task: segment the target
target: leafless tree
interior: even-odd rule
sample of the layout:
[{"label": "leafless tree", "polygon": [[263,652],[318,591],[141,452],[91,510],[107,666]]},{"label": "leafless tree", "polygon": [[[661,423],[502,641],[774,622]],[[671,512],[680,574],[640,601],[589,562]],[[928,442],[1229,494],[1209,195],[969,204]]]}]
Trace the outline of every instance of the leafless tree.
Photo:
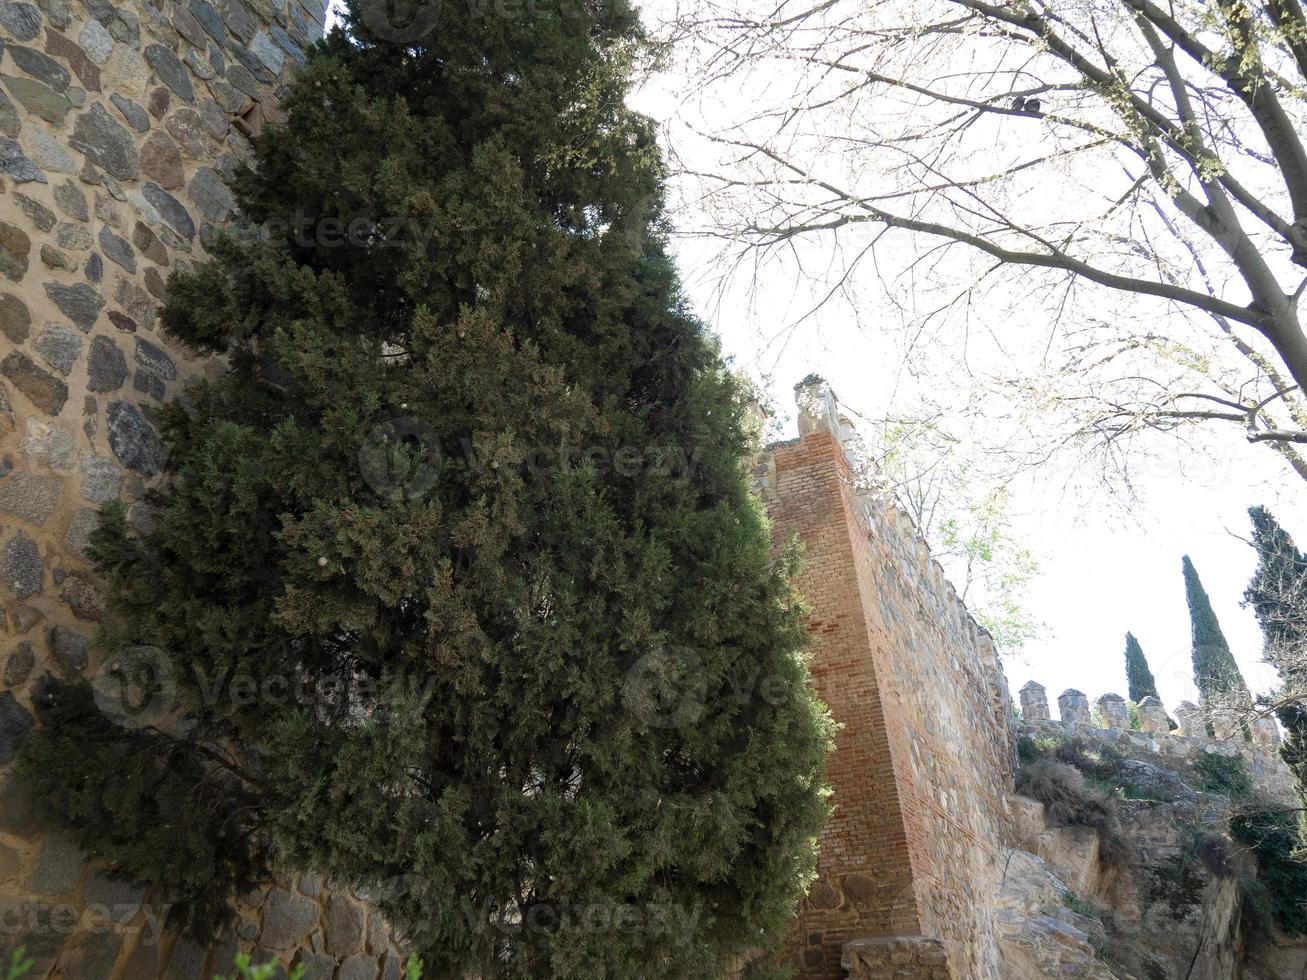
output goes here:
[{"label": "leafless tree", "polygon": [[[685,173],[699,180],[699,205],[745,267],[812,246],[839,248],[843,257],[831,287],[841,289],[864,267],[883,280],[910,277],[914,289],[950,284],[946,300],[923,313],[927,320],[978,300],[1024,306],[1035,329],[1010,342],[1044,348],[1035,359],[1057,383],[1040,397],[1068,424],[1062,435],[1116,449],[1138,434],[1214,424],[1275,451],[1305,480],[1307,344],[1300,303],[1307,276],[1307,19],[1299,0],[707,0],[672,18],[670,36],[705,94],[683,122],[713,153],[678,145]],[[1024,398],[1040,383],[1015,373],[1001,381]]]}]

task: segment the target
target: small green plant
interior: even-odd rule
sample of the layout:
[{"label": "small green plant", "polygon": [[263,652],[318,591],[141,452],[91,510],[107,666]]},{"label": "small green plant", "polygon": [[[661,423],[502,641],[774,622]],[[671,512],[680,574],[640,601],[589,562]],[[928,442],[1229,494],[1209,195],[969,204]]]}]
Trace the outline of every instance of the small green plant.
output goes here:
[{"label": "small green plant", "polygon": [[34,961],[29,958],[25,958],[25,947],[20,946],[12,952],[8,966],[5,973],[5,980],[19,980],[27,974],[32,968]]},{"label": "small green plant", "polygon": [[1195,763],[1200,785],[1204,791],[1221,795],[1236,801],[1247,799],[1252,793],[1251,779],[1241,758],[1237,756],[1224,756],[1205,752]]},{"label": "small green plant", "polygon": [[1075,913],[1086,918],[1095,919],[1099,916],[1091,903],[1081,898],[1073,891],[1067,890],[1062,897],[1063,905]]},{"label": "small green plant", "polygon": [[[233,959],[238,972],[231,980],[274,980],[280,965],[275,959],[259,965],[252,965],[249,954],[239,953]],[[422,961],[413,954],[408,960],[406,966],[406,980],[421,980],[422,970]],[[290,980],[301,980],[305,969],[301,963],[290,972]],[[229,980],[219,976],[215,976],[213,980]],[[13,980],[17,975],[11,973],[8,980]]]}]

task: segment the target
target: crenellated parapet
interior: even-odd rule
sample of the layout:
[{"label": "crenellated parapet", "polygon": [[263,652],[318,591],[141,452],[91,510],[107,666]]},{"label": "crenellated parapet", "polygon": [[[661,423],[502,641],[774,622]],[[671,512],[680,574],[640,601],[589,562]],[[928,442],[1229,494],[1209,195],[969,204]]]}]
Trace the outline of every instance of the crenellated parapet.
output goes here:
[{"label": "crenellated parapet", "polygon": [[1181,701],[1174,710],[1175,726],[1163,703],[1157,697],[1147,696],[1134,705],[1117,693],[1107,692],[1096,700],[1093,712],[1086,694],[1076,689],[1067,689],[1058,698],[1059,718],[1051,719],[1045,688],[1031,679],[1019,691],[1022,721],[1026,723],[1049,724],[1060,727],[1082,727],[1136,732],[1173,738],[1222,739],[1250,745],[1262,750],[1274,751],[1280,743],[1279,728],[1272,717],[1233,710],[1225,706],[1196,705],[1189,701]]}]

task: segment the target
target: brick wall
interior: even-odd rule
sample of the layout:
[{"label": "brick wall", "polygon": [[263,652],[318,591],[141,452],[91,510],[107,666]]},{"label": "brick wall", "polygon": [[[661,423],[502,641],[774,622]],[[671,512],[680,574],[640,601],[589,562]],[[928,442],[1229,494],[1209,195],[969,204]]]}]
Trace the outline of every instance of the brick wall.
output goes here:
[{"label": "brick wall", "polygon": [[759,468],[760,488],[778,543],[795,533],[805,546],[806,559],[799,586],[810,606],[814,684],[841,727],[830,769],[835,814],[820,840],[819,878],[802,906],[790,945],[805,978],[841,978],[844,944],[869,937],[920,936],[937,941],[956,977],[998,977],[998,954],[992,922],[1000,876],[1000,851],[1012,834],[1008,803],[1013,757],[1012,721],[1006,684],[992,643],[970,618],[907,519],[887,500],[862,490],[843,444],[837,403],[819,381],[801,393],[800,439],[772,446]]}]

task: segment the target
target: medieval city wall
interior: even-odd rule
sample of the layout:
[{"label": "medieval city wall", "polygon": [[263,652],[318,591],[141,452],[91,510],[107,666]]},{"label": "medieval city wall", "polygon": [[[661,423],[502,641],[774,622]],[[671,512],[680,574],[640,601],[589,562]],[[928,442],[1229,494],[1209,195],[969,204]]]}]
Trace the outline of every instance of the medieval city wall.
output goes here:
[{"label": "medieval city wall", "polygon": [[798,586],[810,605],[814,684],[842,727],[830,769],[836,812],[821,841],[820,877],[802,906],[792,945],[805,977],[839,977],[843,968],[872,976],[875,956],[884,955],[886,967],[905,956],[903,942],[860,942],[889,937],[917,937],[912,961],[921,976],[998,977],[999,961],[994,922],[1003,848],[1011,839],[1010,790],[1015,745],[1007,685],[994,646],[959,601],[909,519],[885,496],[866,489],[850,462],[837,403],[822,381],[813,381],[800,393],[800,439],[772,447],[758,469],[759,482],[779,542],[796,533],[805,546],[807,560]]}]

